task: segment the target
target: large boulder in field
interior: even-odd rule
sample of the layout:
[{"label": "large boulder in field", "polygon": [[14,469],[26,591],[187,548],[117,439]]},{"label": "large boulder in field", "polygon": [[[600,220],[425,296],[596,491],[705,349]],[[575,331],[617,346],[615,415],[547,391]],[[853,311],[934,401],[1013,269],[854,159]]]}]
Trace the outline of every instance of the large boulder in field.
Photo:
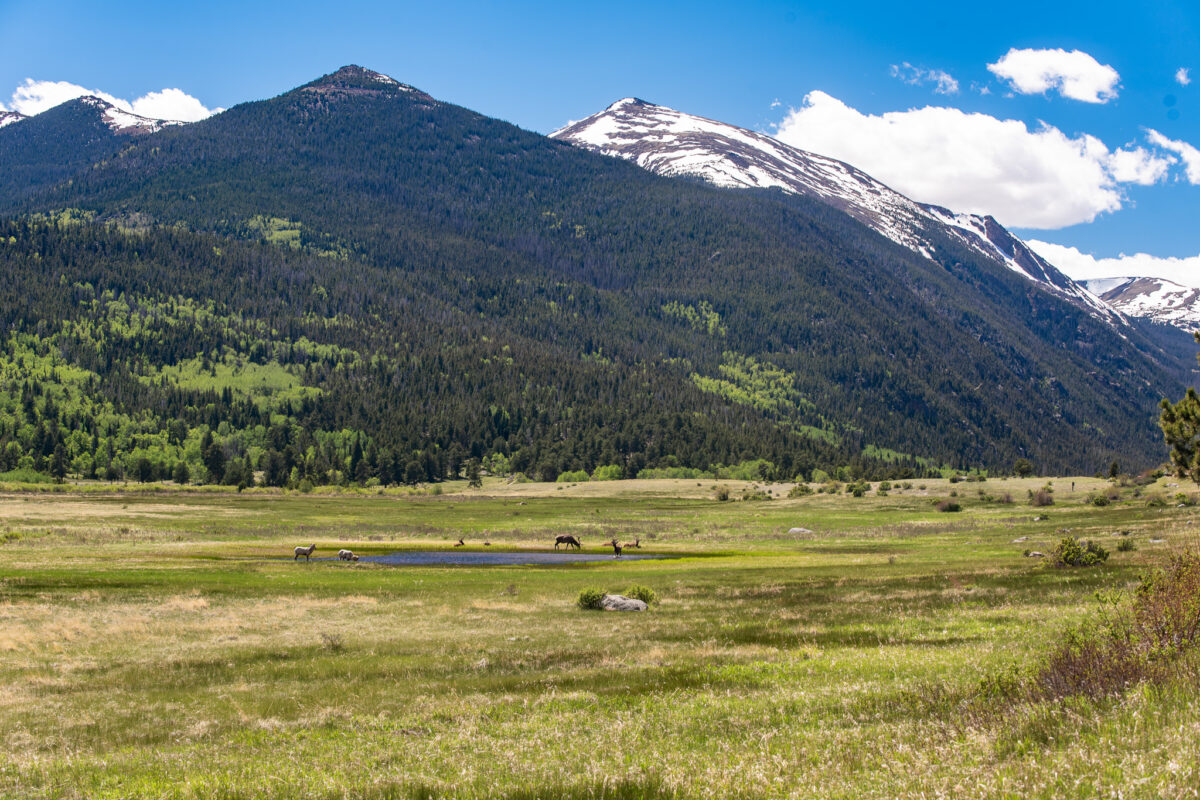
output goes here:
[{"label": "large boulder in field", "polygon": [[607,611],[646,611],[649,607],[644,601],[619,595],[605,595],[601,601],[601,607]]}]

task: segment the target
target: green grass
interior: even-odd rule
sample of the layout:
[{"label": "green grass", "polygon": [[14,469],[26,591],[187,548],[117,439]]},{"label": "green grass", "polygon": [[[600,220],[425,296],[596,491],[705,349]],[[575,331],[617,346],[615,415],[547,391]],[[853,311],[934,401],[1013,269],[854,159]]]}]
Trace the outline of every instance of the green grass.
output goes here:
[{"label": "green grass", "polygon": [[[927,487],[856,498],[846,495],[720,503],[711,499],[713,481],[631,481],[448,487],[441,496],[397,492],[324,494],[151,492],[10,493],[0,497],[0,797],[304,798],[1047,797],[1183,797],[1198,783],[1200,703],[1189,685],[1135,686],[1116,698],[980,708],[980,681],[1013,668],[1030,669],[1054,646],[1064,628],[1094,612],[1096,591],[1128,590],[1145,569],[1196,540],[1197,508],[1150,508],[1129,493],[1103,509],[1086,501],[1103,482],[1078,478],[1075,494],[1060,488],[1053,508],[987,503],[968,485],[926,480]],[[417,568],[291,560],[292,546],[316,542],[319,557],[348,546],[361,555],[449,547],[462,535],[469,549],[548,549],[561,532],[577,534],[592,553],[613,536],[679,558],[548,567]],[[1108,542],[1130,529],[1139,549],[1087,570],[1055,570],[1021,555],[1026,548],[1048,552],[1063,530]],[[636,583],[659,596],[647,614],[584,612],[574,604],[582,588],[622,592]],[[982,487],[1019,498],[1045,481],[992,481]],[[957,488],[964,512],[940,515],[929,501]]]}]

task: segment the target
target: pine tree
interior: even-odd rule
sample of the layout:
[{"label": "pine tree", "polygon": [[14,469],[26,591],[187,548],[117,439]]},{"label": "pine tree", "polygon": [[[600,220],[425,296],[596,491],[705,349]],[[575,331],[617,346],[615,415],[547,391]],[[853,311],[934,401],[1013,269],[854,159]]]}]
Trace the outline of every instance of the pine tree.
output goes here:
[{"label": "pine tree", "polygon": [[[1170,459],[1178,477],[1191,477],[1192,480],[1200,482],[1200,398],[1194,388],[1189,388],[1184,397],[1178,403],[1172,404],[1167,398],[1161,401],[1162,412],[1160,418],[1160,423],[1167,445],[1171,448]],[[1196,332],[1195,339],[1200,343],[1200,332]]]}]

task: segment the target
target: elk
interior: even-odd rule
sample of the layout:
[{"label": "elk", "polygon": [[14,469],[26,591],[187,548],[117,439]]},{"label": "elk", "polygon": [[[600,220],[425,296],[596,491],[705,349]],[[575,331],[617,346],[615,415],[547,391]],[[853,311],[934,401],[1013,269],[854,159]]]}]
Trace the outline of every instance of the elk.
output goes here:
[{"label": "elk", "polygon": [[465,543],[461,537],[460,538],[453,546],[456,547],[460,547],[465,545]]},{"label": "elk", "polygon": [[623,550],[623,546],[618,542],[616,538],[611,539],[611,545],[614,550],[614,558],[620,558]]},{"label": "elk", "polygon": [[312,544],[307,547],[298,546],[294,548],[294,560],[297,560],[302,555],[306,556],[306,561],[311,559],[312,554],[316,548],[316,544]]},{"label": "elk", "polygon": [[573,546],[581,550],[581,542],[575,537],[571,535],[558,535],[555,540],[555,549],[557,550],[560,545],[565,545],[568,550]]}]

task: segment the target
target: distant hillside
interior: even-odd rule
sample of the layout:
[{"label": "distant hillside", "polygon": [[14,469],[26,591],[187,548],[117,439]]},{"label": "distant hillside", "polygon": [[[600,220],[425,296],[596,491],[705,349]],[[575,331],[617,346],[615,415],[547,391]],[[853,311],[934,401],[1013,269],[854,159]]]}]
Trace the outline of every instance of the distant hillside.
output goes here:
[{"label": "distant hillside", "polygon": [[[899,453],[936,463],[1004,467],[1023,456],[1052,471],[1093,471],[1115,458],[1131,466],[1159,461],[1162,447],[1155,423],[1158,398],[1179,394],[1186,366],[1135,329],[1120,329],[948,235],[931,231],[932,257],[895,243],[841,211],[804,197],[759,190],[737,192],[655,176],[631,164],[581,150],[456,107],[367,70],[348,68],[270,100],[245,104],[200,122],[141,135],[124,143],[119,157],[103,160],[32,196],[6,195],[10,212],[71,212],[143,230],[153,223],[275,243],[282,266],[269,275],[257,271],[264,254],[239,261],[250,273],[238,280],[212,253],[236,246],[181,237],[162,247],[195,254],[192,271],[224,275],[220,282],[172,277],[200,307],[219,295],[227,314],[250,314],[258,302],[271,308],[272,350],[301,335],[317,341],[312,301],[287,283],[295,258],[323,274],[307,291],[341,297],[338,316],[318,328],[350,331],[336,345],[355,351],[358,368],[306,373],[301,383],[321,391],[319,429],[354,428],[403,453],[460,447],[477,457],[523,452],[534,466],[699,466],[758,456],[803,467]],[[160,357],[164,366],[203,357],[192,342]],[[125,275],[130,291],[147,292],[156,270]],[[496,415],[521,416],[520,432],[495,433]],[[419,411],[428,398],[444,398],[435,426]]]}]

